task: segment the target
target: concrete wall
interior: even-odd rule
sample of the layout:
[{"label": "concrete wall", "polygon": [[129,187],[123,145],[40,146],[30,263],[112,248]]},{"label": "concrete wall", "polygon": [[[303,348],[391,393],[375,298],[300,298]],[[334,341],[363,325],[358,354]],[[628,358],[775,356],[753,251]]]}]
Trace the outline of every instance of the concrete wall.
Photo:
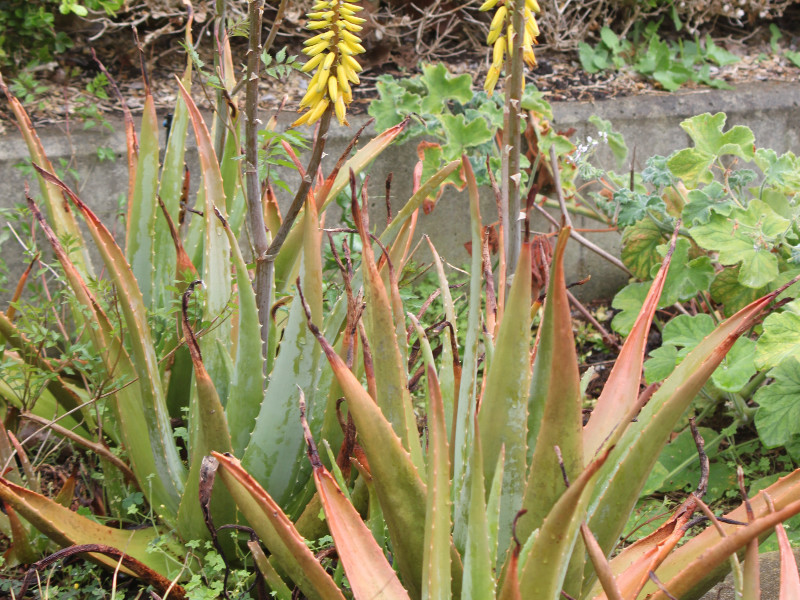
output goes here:
[{"label": "concrete wall", "polygon": [[[678,127],[681,121],[696,114],[722,111],[728,114],[727,128],[736,124],[748,125],[755,132],[757,145],[770,147],[779,152],[800,150],[800,83],[756,83],[732,91],[702,90],[660,95],[648,95],[593,102],[558,102],[553,105],[556,128],[563,130],[574,127],[579,140],[597,132],[587,119],[594,114],[611,121],[615,129],[623,133],[630,149],[636,148],[636,167],[641,169],[647,157],[655,154],[666,155],[689,144],[689,137]],[[72,123],[69,134],[65,126],[46,126],[38,130],[49,157],[57,167],[62,160],[79,172],[78,188],[80,196],[109,223],[124,204],[127,176],[124,133],[121,121],[113,120],[114,132],[98,127],[84,131],[78,123]],[[419,219],[418,231],[429,235],[444,258],[459,266],[469,260],[463,245],[469,238],[467,193],[458,193],[449,188],[434,212]],[[385,218],[383,183],[387,174],[394,171],[393,206],[396,210],[410,194],[412,169],[416,160],[415,143],[388,149],[371,168],[371,211],[373,224],[382,223]],[[592,280],[577,292],[583,298],[611,297],[626,281],[625,274],[583,247],[573,243],[568,259],[568,278],[573,281],[592,275]],[[30,178],[14,167],[27,156],[26,146],[12,123],[7,123],[5,135],[0,136],[0,206],[7,207],[24,202],[24,182]],[[356,117],[352,129],[333,128],[327,150],[329,164],[335,159],[359,124]],[[619,234],[587,234],[587,236],[613,253],[619,253]],[[12,239],[3,244],[3,258],[11,265],[19,255],[19,245]],[[494,204],[488,193],[483,193],[484,222],[496,221]],[[193,135],[190,130],[188,157],[195,187],[198,181]],[[117,161],[101,163],[97,157],[97,147],[110,147],[117,153]],[[599,163],[612,167],[611,155],[606,148],[598,152]],[[545,220],[538,216],[532,225],[534,229],[547,230]],[[576,220],[577,227],[594,227],[592,222]],[[368,139],[375,133],[368,130],[362,139]],[[339,217],[335,214],[330,214],[328,224]]]}]

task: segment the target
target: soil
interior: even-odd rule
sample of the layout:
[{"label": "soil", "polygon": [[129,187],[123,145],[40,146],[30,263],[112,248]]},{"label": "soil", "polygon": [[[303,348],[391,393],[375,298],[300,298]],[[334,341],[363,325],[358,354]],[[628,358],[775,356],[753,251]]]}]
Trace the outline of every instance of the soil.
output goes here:
[{"label": "soil", "polygon": [[[26,103],[35,125],[58,122],[79,117],[81,104],[91,103],[108,114],[118,112],[118,104],[111,93],[108,100],[88,99],[85,86],[100,72],[91,55],[91,46],[111,73],[133,113],[140,111],[144,101],[144,86],[140,64],[144,62],[159,113],[168,113],[176,100],[174,77],[186,66],[179,27],[173,27],[170,33],[157,36],[141,31],[145,45],[141,58],[131,36],[123,30],[102,36],[96,41],[81,40],[81,32],[74,34],[78,41],[73,49],[56,60],[33,69],[32,75],[45,86]],[[394,33],[378,26],[364,36],[367,53],[360,58],[365,67],[360,85],[354,87],[355,98],[349,110],[355,114],[364,113],[376,92],[375,82],[380,75],[389,74],[397,77],[417,73],[419,61],[444,61],[453,73],[471,73],[479,83],[487,71],[490,51],[483,43],[482,30],[468,23],[459,37],[450,30],[443,32],[441,44],[415,34],[416,22],[410,20],[403,30],[401,17]],[[527,81],[536,85],[548,101],[590,101],[641,94],[666,94],[659,84],[647,80],[629,69],[590,74],[581,69],[576,52],[558,52],[540,45],[537,49],[538,68],[526,72]],[[800,68],[771,50],[769,24],[757,24],[746,31],[718,22],[710,33],[716,44],[741,57],[738,63],[713,69],[711,75],[733,85],[758,81],[787,81],[800,79]],[[294,72],[289,78],[282,81],[262,76],[260,91],[262,109],[275,110],[285,96],[287,109],[291,111],[304,93],[308,77]],[[289,10],[283,28],[287,33],[278,36],[274,48],[287,46],[290,54],[299,54],[305,34],[303,27],[305,20],[301,10]],[[800,38],[792,34],[800,20],[800,5],[786,12],[780,23],[783,32],[782,45],[795,50]],[[200,56],[207,65],[211,64],[210,17],[194,33],[205,42],[198,47]],[[212,108],[213,90],[206,88],[204,93],[197,91],[193,95],[201,108]],[[247,40],[234,36],[232,43],[234,57],[244,57]],[[0,116],[10,117],[4,101],[0,106]],[[690,82],[683,89],[699,86]],[[4,126],[0,121],[0,134]]]}]

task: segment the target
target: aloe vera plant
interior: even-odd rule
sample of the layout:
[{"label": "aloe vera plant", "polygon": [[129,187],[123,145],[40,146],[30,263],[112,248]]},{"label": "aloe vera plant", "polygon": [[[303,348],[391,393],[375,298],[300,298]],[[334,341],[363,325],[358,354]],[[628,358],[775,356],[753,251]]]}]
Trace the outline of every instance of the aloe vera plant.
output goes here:
[{"label": "aloe vera plant", "polygon": [[[47,372],[50,381],[35,406],[23,405],[9,389],[0,389],[3,401],[46,428],[54,416],[69,428],[71,439],[103,454],[107,499],[140,491],[151,510],[152,526],[130,533],[96,523],[40,495],[32,469],[23,476],[14,467],[14,455],[25,457],[24,449],[3,432],[0,453],[7,471],[0,480],[0,497],[14,516],[0,519],[0,528],[14,537],[16,558],[28,560],[31,555],[25,533],[31,525],[61,545],[84,545],[102,540],[171,580],[181,571],[181,543],[210,537],[199,500],[202,458],[213,451],[233,452],[292,517],[300,516],[313,494],[312,467],[304,458],[303,430],[294,415],[299,395],[305,393],[312,435],[335,442],[343,436],[336,419],[337,388],[324,355],[307,329],[301,304],[291,302],[288,320],[273,323],[266,356],[262,354],[259,312],[247,261],[253,251],[238,246],[244,235],[245,194],[235,135],[231,134],[221,155],[214,150],[214,141],[190,95],[192,63],[188,62],[183,78],[175,84],[179,94],[163,164],[159,165],[158,130],[153,99],[148,88],[138,137],[129,113],[125,112],[130,180],[127,227],[123,246],[72,189],[56,176],[22,106],[0,81],[30,149],[41,193],[38,201],[28,194],[29,207],[60,267],[60,275],[71,296],[71,321],[93,354],[100,357],[102,376],[112,383],[100,399],[93,397],[92,381],[78,386],[39,354],[8,313],[0,313],[5,356]],[[301,217],[293,224],[286,215],[287,239],[275,256],[276,274],[270,295],[293,296],[290,281],[299,274],[315,318],[332,337],[342,327],[345,314],[334,312],[323,325],[320,213],[347,184],[348,172],[360,172],[406,127],[403,123],[380,134],[350,156],[358,136],[325,178],[314,166]],[[421,202],[459,165],[456,161],[429,178],[397,218],[399,253],[406,251]],[[191,125],[197,143],[201,183],[193,214],[180,207],[190,201],[184,167],[186,136]],[[215,490],[212,515],[218,522],[236,522],[237,508],[222,490]],[[115,290],[111,305],[96,293],[95,274],[102,271]],[[237,131],[236,113],[223,103],[224,126]],[[222,39],[222,66],[233,69],[227,40]],[[182,441],[170,419],[185,419],[187,435]],[[94,245],[103,267],[93,265],[87,245]],[[94,413],[93,401],[106,405],[109,412]],[[113,567],[116,560],[94,553],[98,560]],[[85,222],[91,242],[78,229],[78,220]],[[160,552],[151,553],[153,543],[167,539]],[[201,294],[199,314],[189,312]],[[271,218],[282,219],[273,201]],[[222,77],[232,93],[235,81]]]},{"label": "aloe vera plant", "polygon": [[[421,462],[418,441],[410,438],[402,417],[411,410],[408,391],[383,398],[384,382],[409,379],[405,362],[395,359],[406,351],[406,321],[389,257],[376,258],[367,223],[353,188],[353,211],[364,248],[360,271],[367,301],[361,363],[347,364],[319,326],[310,302],[303,300],[308,326],[328,358],[355,426],[358,451],[348,456],[358,473],[355,485],[369,488],[368,522],[379,516],[390,534],[382,555],[375,554],[373,532],[353,515],[353,508],[339,492],[353,485],[341,475],[340,462],[323,466],[310,433],[306,434],[324,515],[355,598],[610,598],[677,597],[697,597],[708,585],[708,575],[781,520],[800,511],[799,471],[746,502],[752,511],[749,523],[740,516],[744,506],[719,525],[722,536],[711,528],[672,552],[702,508],[702,484],[654,534],[620,551],[616,547],[629,514],[673,428],[737,338],[747,332],[782,290],[758,299],[724,322],[650,396],[639,393],[646,339],[671,258],[669,252],[586,426],[582,421],[582,399],[562,260],[570,231],[563,229],[557,239],[548,272],[544,241],[526,242],[504,306],[482,292],[482,254],[474,252],[466,343],[456,377],[447,377],[435,360],[423,329],[412,314],[407,316],[418,335],[428,384]],[[275,504],[233,456],[215,453],[210,462],[263,541],[273,538]],[[470,193],[474,249],[483,244],[477,189],[466,158],[462,164]],[[281,543],[298,543],[302,535],[285,520]],[[376,597],[373,579],[360,577],[359,568],[375,573],[385,585]],[[308,597],[327,597],[322,589],[296,581]],[[284,570],[300,569],[299,556],[284,558]],[[536,311],[542,315],[534,336],[531,325]],[[543,307],[537,299],[547,280]],[[378,275],[381,263],[388,270],[384,279]],[[774,512],[765,505],[767,496],[774,502]]]},{"label": "aloe vera plant", "polygon": [[[21,105],[5,91],[32,153],[47,217],[30,197],[30,209],[53,250],[72,298],[73,317],[115,387],[105,393],[113,418],[99,418],[85,408],[93,399],[37,354],[7,314],[0,314],[0,333],[19,360],[53,372],[44,398],[60,412],[79,411],[84,419],[70,439],[103,453],[107,443],[122,450],[125,460],[106,455],[108,482],[120,471],[151,506],[153,525],[132,533],[96,523],[43,496],[14,436],[0,430],[0,457],[10,466],[16,452],[23,473],[13,467],[0,478],[0,490],[17,559],[31,559],[24,520],[62,546],[73,546],[113,569],[124,552],[123,571],[135,575],[152,571],[158,592],[180,598],[181,543],[208,537],[230,561],[246,546],[221,532],[222,525],[250,526],[256,538],[246,543],[264,585],[281,598],[291,597],[290,584],[307,598],[544,599],[690,596],[703,588],[711,571],[800,509],[800,472],[783,478],[718,524],[723,537],[709,529],[671,553],[702,504],[702,484],[657,532],[616,554],[618,539],[648,475],[674,427],[735,341],[752,327],[783,288],[751,303],[722,323],[649,395],[639,393],[645,343],[671,259],[668,253],[593,412],[586,425],[563,264],[570,229],[562,229],[553,248],[546,237],[529,239],[507,255],[516,258],[494,281],[474,175],[468,160],[450,162],[424,182],[416,180],[414,194],[379,235],[372,234],[366,213],[367,181],[359,201],[354,177],[403,130],[405,122],[381,134],[348,159],[345,153],[327,177],[317,175],[332,99],[311,109],[323,123],[294,205],[283,217],[268,194],[264,201],[254,193],[254,147],[248,145],[247,172],[237,159],[237,116],[221,101],[214,130],[208,130],[190,96],[191,64],[178,84],[179,101],[160,174],[154,105],[148,91],[138,140],[128,117],[129,205],[124,250],[84,202],[52,170]],[[405,313],[397,278],[409,258],[418,208],[458,170],[468,189],[473,254],[465,342],[460,348],[454,305],[442,261],[431,246],[446,316],[439,362],[417,317]],[[356,232],[363,247],[360,264],[340,260],[345,292],[327,312],[323,303],[321,214],[349,181]],[[201,164],[201,187],[185,235],[180,233],[185,138],[191,123]],[[83,220],[117,294],[111,307],[94,292],[95,268],[88,254],[65,247],[65,238],[83,239],[75,215]],[[421,408],[415,406],[408,373],[414,338],[422,360],[428,390]],[[254,253],[240,250],[245,214],[262,218],[247,220],[252,233],[271,233],[282,242],[273,256],[260,240]],[[331,573],[306,544],[330,532],[342,568]],[[233,93],[232,58],[222,28],[221,82]],[[285,321],[264,321],[276,294],[290,298]],[[521,56],[528,42],[517,36],[511,75],[521,85]],[[174,324],[152,328],[151,316],[167,314],[179,304]],[[186,442],[178,441],[170,417],[187,416]],[[205,283],[198,327],[189,306],[199,293],[199,277]],[[516,31],[535,2],[515,5]],[[254,139],[255,103],[248,102],[248,139]],[[249,256],[255,256],[256,290],[251,283]],[[513,157],[507,179],[519,184]],[[266,290],[258,273],[267,262]],[[652,571],[664,584],[651,583]]]}]

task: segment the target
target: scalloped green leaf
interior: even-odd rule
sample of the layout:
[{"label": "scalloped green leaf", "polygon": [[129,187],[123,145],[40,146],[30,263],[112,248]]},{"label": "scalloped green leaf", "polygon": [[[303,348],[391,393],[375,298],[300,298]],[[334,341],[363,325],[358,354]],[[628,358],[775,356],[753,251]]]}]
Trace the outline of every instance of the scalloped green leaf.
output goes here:
[{"label": "scalloped green leaf", "polygon": [[711,284],[710,289],[711,296],[714,301],[723,305],[723,311],[726,316],[730,316],[765,293],[767,292],[766,288],[755,289],[742,285],[739,280],[739,265],[731,268],[726,268],[718,273]]},{"label": "scalloped green leaf", "polygon": [[759,406],[755,418],[755,422],[759,437],[764,445],[768,448],[786,445],[798,432],[798,424],[800,424],[800,371],[800,360],[794,356],[783,362],[768,374],[775,380],[768,385],[759,388],[755,395],[755,399]]},{"label": "scalloped green leaf", "polygon": [[614,298],[611,307],[619,311],[614,317],[612,321],[612,329],[626,336],[631,330],[648,293],[651,282],[634,282],[623,288]]},{"label": "scalloped green leaf", "polygon": [[423,73],[420,79],[427,89],[427,94],[423,96],[421,106],[423,113],[438,114],[442,112],[445,102],[452,99],[466,104],[473,96],[471,75],[467,74],[457,75],[451,75],[442,63],[434,65],[427,65],[422,68]]},{"label": "scalloped green leaf", "polygon": [[668,238],[652,220],[645,218],[624,229],[622,241],[623,248],[621,258],[626,267],[639,279],[649,279],[653,268],[660,266],[662,259],[657,250]]},{"label": "scalloped green leaf", "polygon": [[756,347],[755,363],[760,369],[775,367],[787,358],[800,356],[800,314],[787,311],[768,315],[763,324],[763,332],[758,341]]},{"label": "scalloped green leaf", "polygon": [[[676,246],[659,304],[659,306],[667,306],[679,301],[689,300],[702,290],[707,290],[715,275],[714,267],[709,256],[700,256],[691,260],[691,243],[683,237],[677,240]],[[667,245],[659,247],[659,253],[663,255],[667,249]],[[650,275],[654,277],[659,269],[654,266]]]},{"label": "scalloped green leaf", "polygon": [[688,201],[682,210],[682,219],[688,226],[708,223],[713,214],[728,216],[735,206],[734,202],[727,194],[723,186],[715,181],[701,189],[691,189],[688,194]]},{"label": "scalloped green leaf", "polygon": [[493,135],[484,119],[480,118],[467,122],[465,115],[461,114],[456,115],[442,114],[440,118],[448,142],[444,146],[444,153],[445,159],[454,159],[466,148],[474,147],[492,140]]},{"label": "scalloped green leaf", "polygon": [[695,185],[699,182],[709,183],[714,179],[710,168],[712,164],[720,155],[732,154],[750,162],[754,156],[754,135],[748,127],[736,126],[723,133],[726,117],[724,113],[711,114],[706,113],[683,121],[681,126],[693,140],[695,147],[682,150],[672,155],[668,163],[671,172],[688,183]]},{"label": "scalloped green leaf", "polygon": [[767,204],[759,200],[752,200],[746,210],[736,209],[728,216],[714,214],[707,223],[690,228],[690,232],[697,243],[702,247],[719,253],[718,261],[724,265],[733,265],[742,262],[739,274],[739,282],[748,287],[761,288],[778,276],[778,257],[771,252],[773,246],[789,229],[790,221],[780,216]]}]

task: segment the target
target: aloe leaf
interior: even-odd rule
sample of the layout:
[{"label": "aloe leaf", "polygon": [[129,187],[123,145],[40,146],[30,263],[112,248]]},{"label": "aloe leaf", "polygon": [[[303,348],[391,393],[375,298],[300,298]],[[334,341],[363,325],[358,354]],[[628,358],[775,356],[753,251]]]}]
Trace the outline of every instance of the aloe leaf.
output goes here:
[{"label": "aloe leaf", "polygon": [[334,582],[313,554],[297,531],[292,523],[266,491],[254,480],[234,457],[212,452],[212,456],[205,459],[206,468],[214,469],[214,462],[218,462],[220,468],[218,473],[242,513],[281,568],[309,600],[345,600],[343,596]]},{"label": "aloe leaf", "polygon": [[[555,445],[560,448],[565,472],[570,479],[575,479],[583,467],[582,428],[582,412],[579,374],[563,265],[563,257],[570,234],[570,228],[564,228],[559,235],[553,258],[548,290],[539,331],[530,392],[530,415],[528,419],[528,445],[533,451],[522,508],[528,512],[518,520],[517,530],[520,540],[527,540],[530,533],[541,526],[544,519],[565,489],[558,456],[554,450]],[[506,306],[503,325],[512,317],[511,308],[513,301],[513,294]],[[523,247],[523,254],[530,253]],[[518,267],[516,279],[522,267]]]},{"label": "aloe leaf", "polygon": [[264,360],[262,356],[260,336],[251,334],[260,330],[256,300],[246,265],[233,232],[227,222],[218,214],[229,241],[235,269],[238,294],[238,334],[235,345],[235,355],[233,372],[226,412],[232,437],[233,453],[241,456],[250,440],[260,408],[264,385]]},{"label": "aloe leaf", "polygon": [[308,425],[303,417],[303,424],[309,459],[313,468],[313,477],[336,548],[356,600],[385,599],[383,600],[406,599],[410,598],[383,553],[355,508],[335,479],[325,468],[321,461]]},{"label": "aloe leaf", "polygon": [[229,133],[226,138],[225,146],[220,161],[220,169],[223,181],[223,185],[226,201],[226,211],[231,229],[235,232],[239,232],[244,219],[246,207],[242,184],[241,147],[239,132],[241,128],[239,117],[241,113],[237,113],[235,117],[232,114],[229,118],[230,122]]},{"label": "aloe leaf", "polygon": [[[366,220],[366,207],[362,210],[354,196],[352,204],[353,217],[362,240],[362,272],[364,276],[365,299],[366,307],[364,317],[367,332],[370,343],[376,380],[382,383],[377,389],[376,402],[385,418],[391,423],[395,432],[401,439],[418,469],[422,468],[422,454],[416,425],[411,408],[412,401],[407,386],[407,374],[396,335],[395,318],[389,296],[378,271]],[[352,176],[353,191],[355,195],[355,180]]]},{"label": "aloe leaf", "polygon": [[451,538],[450,477],[449,451],[443,401],[431,349],[423,328],[413,316],[409,314],[418,334],[425,362],[428,387],[428,409],[429,427],[427,488],[428,492],[426,510],[422,600],[451,600],[451,590],[450,542]]},{"label": "aloe leaf", "polygon": [[521,252],[516,273],[506,304],[505,315],[497,336],[494,356],[488,369],[478,417],[484,453],[484,468],[487,480],[492,478],[501,447],[505,447],[506,459],[501,505],[499,549],[502,554],[509,546],[512,523],[522,502],[526,476],[528,391],[530,384],[531,316],[531,257],[528,244],[524,244]]},{"label": "aloe leaf", "polygon": [[147,483],[144,490],[150,504],[170,523],[176,514],[185,476],[185,472],[174,441],[158,375],[158,366],[147,325],[144,305],[130,269],[110,234],[91,211],[65,186],[51,174],[40,171],[49,180],[59,184],[82,212],[112,277],[121,292],[121,307],[130,332],[129,339],[134,355],[133,361],[123,346],[110,321],[66,254],[62,246],[34,203],[29,198],[29,205],[62,266],[75,298],[82,306],[95,326],[87,328],[95,349],[102,357],[107,370],[121,381],[130,381],[134,384],[121,386],[114,395],[119,428],[138,481]]},{"label": "aloe leaf", "polygon": [[227,403],[229,380],[226,362],[228,358],[224,356],[231,341],[231,323],[224,315],[232,294],[232,283],[230,265],[230,247],[224,228],[214,212],[215,207],[225,216],[225,197],[222,178],[210,134],[195,104],[182,84],[178,82],[181,93],[188,110],[195,134],[203,179],[205,236],[203,246],[203,276],[207,292],[205,297],[204,316],[207,321],[221,320],[209,334],[203,336],[201,346],[205,355],[204,359],[206,367],[215,385],[223,405]]},{"label": "aloe leaf", "polygon": [[[458,329],[455,308],[441,258],[429,238],[427,238],[439,282],[441,296],[446,320],[450,323],[450,327],[446,327],[443,332],[442,347],[440,361],[441,367],[438,374],[440,382],[445,413],[445,421],[453,429],[455,410],[455,402],[458,384],[454,367],[458,359],[457,352]],[[454,442],[451,438],[451,447]]]},{"label": "aloe leaf", "polygon": [[[46,497],[26,489],[0,477],[0,498],[13,508],[39,531],[63,547],[82,544],[102,544],[116,548],[135,558],[160,574],[170,578],[175,576],[182,562],[179,558],[183,554],[181,545],[167,532],[154,527],[132,530],[112,529],[78,514]],[[118,561],[98,554],[93,556],[95,560],[113,569],[117,566]],[[161,552],[149,552],[150,545],[158,538],[165,543]]]},{"label": "aloe leaf", "polygon": [[604,551],[609,554],[620,534],[653,466],[676,423],[699,391],[723,359],[735,341],[751,327],[759,316],[781,290],[776,290],[749,305],[722,323],[694,349],[663,383],[642,410],[636,421],[628,424],[600,475],[590,511],[590,527]]},{"label": "aloe leaf", "polygon": [[356,174],[360,173],[402,133],[409,122],[409,118],[379,134],[357,151],[354,156],[345,162],[344,166],[340,169],[326,194],[320,194],[317,200],[318,209],[322,212],[328,205],[349,183],[349,174],[351,170]]},{"label": "aloe leaf", "polygon": [[[178,97],[170,127],[158,189],[158,196],[164,204],[164,210],[170,217],[173,223],[177,223],[183,191],[185,170],[185,148],[189,119],[187,106],[182,97]],[[153,286],[154,296],[153,307],[164,307],[169,305],[171,294],[167,288],[172,286],[175,276],[177,252],[172,242],[169,224],[163,214],[156,218],[153,246],[158,254],[158,259],[153,261]],[[191,88],[192,63],[189,60],[182,80],[187,91]]]},{"label": "aloe leaf", "polygon": [[[190,468],[178,514],[179,531],[188,539],[202,539],[210,535],[204,521],[199,500],[200,474],[203,457],[213,451],[222,452],[231,452],[232,446],[227,420],[215,386],[204,365],[199,345],[191,328],[187,312],[189,296],[193,289],[191,285],[182,298],[182,329],[194,368],[195,389],[191,395],[189,418],[190,428]],[[233,505],[222,498],[216,498],[211,507],[215,522],[226,523],[233,522],[235,517]]]},{"label": "aloe leaf", "polygon": [[418,525],[425,522],[426,488],[407,449],[377,405],[315,325],[310,320],[308,324],[323,349],[347,400],[349,412],[353,417],[361,444],[369,461],[375,487],[389,532],[395,554],[396,566],[413,598],[420,597],[422,585],[422,571],[424,547],[424,533]]},{"label": "aloe leaf", "polygon": [[[794,500],[778,510],[757,518],[746,526],[740,526],[724,538],[717,537],[716,543],[707,547],[677,574],[668,580],[663,575],[659,574],[659,578],[664,582],[664,587],[676,597],[683,598],[714,569],[727,563],[729,557],[738,550],[744,547],[753,539],[771,530],[779,524],[800,512],[800,500]],[[653,600],[667,600],[667,596],[660,590],[647,596]]]},{"label": "aloe leaf", "polygon": [[[658,572],[661,581],[668,581],[682,572],[692,561],[701,556],[721,539],[715,527],[709,527],[670,554],[663,562]],[[765,499],[767,494],[772,499],[775,508],[781,509],[800,497],[800,470],[796,470],[782,478],[749,500],[753,513],[753,519],[767,515],[771,511]],[[718,581],[722,579],[731,568],[722,561],[714,568],[708,568],[700,579],[696,579],[691,588],[691,592],[686,594],[686,600],[699,598]],[[748,522],[749,518],[746,504],[742,503],[735,509],[723,515],[728,519],[740,522]],[[720,521],[719,525],[727,536],[743,527],[726,523]],[[656,588],[652,585],[647,585],[644,592],[653,592]]]},{"label": "aloe leaf", "polygon": [[[494,558],[496,551],[496,544],[491,543],[489,531],[489,515],[485,499],[486,494],[482,452],[480,436],[476,434],[470,461],[472,468],[470,475],[470,501],[467,534],[464,557],[464,576],[462,586],[462,600],[491,600],[495,598]],[[502,472],[502,467],[495,473]]]},{"label": "aloe leaf", "polygon": [[[91,279],[94,275],[90,256],[76,220],[58,187],[38,175],[39,186],[54,230],[59,240],[69,238],[76,242],[71,244],[68,257],[84,280]],[[40,140],[27,114],[19,100],[10,93],[0,73],[0,87],[3,91],[16,118],[18,128],[26,143],[32,163],[41,165],[48,172],[56,172],[46,155]]]},{"label": "aloe leaf", "polygon": [[561,597],[561,591],[573,549],[591,497],[591,493],[600,468],[608,456],[606,452],[589,464],[571,484],[557,501],[543,521],[529,552],[520,576],[520,589],[523,598],[533,598],[544,600],[556,600]]},{"label": "aloe leaf", "polygon": [[[656,570],[666,557],[675,547],[687,532],[687,525],[698,505],[697,500],[693,494],[674,511],[672,516],[652,533],[630,545],[612,559],[610,565],[614,576],[615,583],[624,598],[636,598],[644,586],[649,580],[649,573]],[[600,584],[595,584],[593,593],[599,593]]]},{"label": "aloe leaf", "polygon": [[792,547],[782,523],[778,523],[775,527],[776,536],[778,541],[780,561],[780,595],[779,600],[796,600],[800,598],[800,576]]},{"label": "aloe leaf", "polygon": [[[475,436],[478,353],[478,347],[480,331],[481,291],[482,282],[481,257],[479,253],[473,252],[472,257],[467,327],[461,381],[455,409],[453,450],[453,464],[454,540],[457,548],[463,549],[466,543],[467,517],[470,502],[468,481],[471,446]],[[468,159],[463,155],[462,162],[468,189],[471,221],[471,236],[473,248],[480,248],[482,228],[480,210],[480,200],[476,180]]]},{"label": "aloe leaf", "polygon": [[[127,214],[126,247],[126,257],[139,285],[140,292],[146,307],[154,308],[153,266],[157,249],[154,245],[155,228],[158,209],[156,198],[158,186],[159,158],[158,125],[154,100],[147,85],[139,141],[139,148],[134,191],[129,203]],[[171,264],[168,272],[172,273]]]},{"label": "aloe leaf", "polygon": [[[310,474],[310,467],[305,459],[301,425],[296,410],[301,391],[308,400],[310,422],[315,435],[319,432],[320,413],[327,404],[326,388],[320,384],[327,370],[327,364],[324,356],[306,325],[303,307],[296,296],[290,306],[289,317],[267,390],[260,407],[252,434],[242,459],[243,465],[271,494],[284,507],[307,481]],[[302,264],[304,285],[314,318],[322,320],[322,275],[320,253],[321,234],[315,208],[309,201],[302,219],[305,245]]]},{"label": "aloe leaf", "polygon": [[446,164],[436,172],[424,183],[420,187],[397,213],[391,222],[380,236],[381,241],[385,244],[389,244],[395,239],[403,223],[413,215],[422,205],[424,200],[438,189],[453,172],[461,166],[463,161],[456,160]]},{"label": "aloe leaf", "polygon": [[665,283],[671,258],[675,248],[677,235],[674,235],[661,267],[652,284],[633,327],[623,346],[583,433],[584,461],[590,460],[615,428],[625,424],[619,419],[628,414],[638,400],[642,366],[651,324]]},{"label": "aloe leaf", "polygon": [[8,505],[4,505],[5,509],[10,526],[11,540],[11,550],[15,559],[22,564],[30,564],[36,561],[39,557],[31,543],[31,534],[27,527],[22,523],[15,510]]}]

